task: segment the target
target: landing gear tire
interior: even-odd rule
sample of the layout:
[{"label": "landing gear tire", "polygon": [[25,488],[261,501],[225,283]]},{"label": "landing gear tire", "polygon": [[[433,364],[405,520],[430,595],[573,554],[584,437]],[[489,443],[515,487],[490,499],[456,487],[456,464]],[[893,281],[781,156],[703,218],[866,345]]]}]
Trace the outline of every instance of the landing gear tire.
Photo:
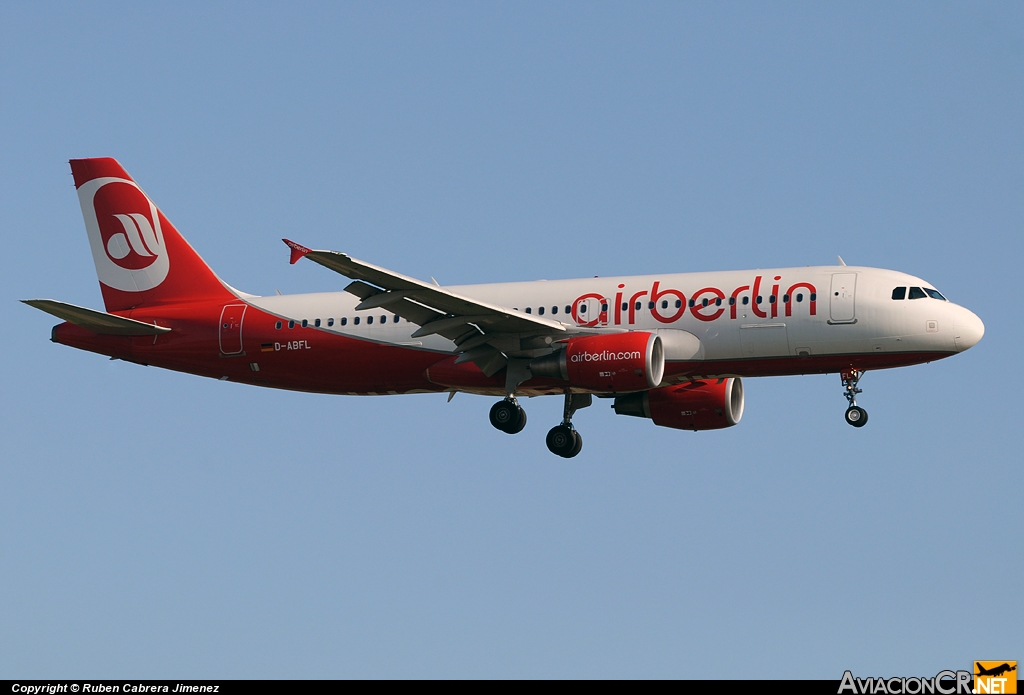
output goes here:
[{"label": "landing gear tire", "polygon": [[858,386],[859,380],[864,374],[863,370],[853,368],[845,369],[840,372],[841,379],[844,389],[843,393],[849,404],[849,406],[845,413],[845,419],[848,424],[855,427],[862,427],[868,422],[868,413],[856,404],[856,395],[863,392]]},{"label": "landing gear tire", "polygon": [[518,421],[515,426],[505,430],[503,430],[509,434],[516,434],[522,431],[525,427],[527,423],[527,415],[523,407],[517,406],[518,416]]},{"label": "landing gear tire", "polygon": [[569,458],[575,457],[582,450],[583,442],[582,437],[579,432],[574,430],[573,432],[575,440],[575,445],[572,450],[568,457]]},{"label": "landing gear tire", "polygon": [[865,409],[858,406],[852,406],[846,410],[845,416],[846,422],[852,426],[857,427],[862,427],[868,422],[868,415]]},{"label": "landing gear tire", "polygon": [[546,438],[546,444],[550,451],[555,454],[565,458],[571,458],[577,455],[582,448],[582,438],[574,429],[567,425],[558,425],[550,430]]},{"label": "landing gear tire", "polygon": [[515,401],[507,399],[495,403],[490,410],[489,417],[491,423],[495,428],[508,434],[515,434],[523,430],[527,421],[527,417],[525,411]]}]

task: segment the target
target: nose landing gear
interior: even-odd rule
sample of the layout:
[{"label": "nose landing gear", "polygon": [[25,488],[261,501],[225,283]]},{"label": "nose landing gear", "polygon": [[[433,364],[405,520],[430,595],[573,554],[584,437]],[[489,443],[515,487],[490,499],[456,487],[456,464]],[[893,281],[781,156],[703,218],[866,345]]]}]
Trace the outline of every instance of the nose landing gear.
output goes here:
[{"label": "nose landing gear", "polygon": [[844,397],[849,401],[849,406],[845,413],[845,419],[848,424],[855,427],[862,427],[868,422],[868,416],[867,411],[856,405],[856,395],[863,392],[857,386],[860,379],[864,374],[863,370],[851,369],[841,371],[841,378],[844,389]]},{"label": "nose landing gear", "polygon": [[592,402],[592,396],[588,394],[576,394],[566,393],[562,423],[551,429],[546,438],[546,444],[551,452],[565,458],[571,458],[575,456],[581,451],[583,443],[581,435],[575,429],[572,424],[571,419],[576,410],[590,406]]},{"label": "nose landing gear", "polygon": [[527,414],[518,403],[514,395],[494,404],[490,411],[489,418],[492,425],[499,430],[509,434],[517,434],[524,428],[527,422]]}]

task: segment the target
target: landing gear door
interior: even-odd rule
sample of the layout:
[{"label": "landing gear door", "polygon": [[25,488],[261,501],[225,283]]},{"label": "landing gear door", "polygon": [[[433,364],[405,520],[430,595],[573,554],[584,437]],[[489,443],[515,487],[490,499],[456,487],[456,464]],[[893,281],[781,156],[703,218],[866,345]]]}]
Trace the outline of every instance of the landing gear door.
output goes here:
[{"label": "landing gear door", "polygon": [[855,290],[857,273],[833,273],[830,296],[830,318],[832,323],[851,323],[855,321]]},{"label": "landing gear door", "polygon": [[219,326],[219,339],[220,351],[222,355],[236,355],[243,354],[242,335],[242,327],[244,316],[247,306],[243,304],[225,305],[222,311]]}]

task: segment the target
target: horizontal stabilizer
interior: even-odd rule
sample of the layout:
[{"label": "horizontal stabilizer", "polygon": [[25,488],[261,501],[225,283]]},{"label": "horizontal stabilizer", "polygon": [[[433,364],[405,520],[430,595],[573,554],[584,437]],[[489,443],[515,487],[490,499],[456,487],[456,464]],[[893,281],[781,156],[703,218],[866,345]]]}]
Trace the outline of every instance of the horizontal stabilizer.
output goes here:
[{"label": "horizontal stabilizer", "polygon": [[48,299],[21,300],[21,302],[97,334],[130,336],[145,335],[157,335],[171,331],[171,329],[111,314]]}]

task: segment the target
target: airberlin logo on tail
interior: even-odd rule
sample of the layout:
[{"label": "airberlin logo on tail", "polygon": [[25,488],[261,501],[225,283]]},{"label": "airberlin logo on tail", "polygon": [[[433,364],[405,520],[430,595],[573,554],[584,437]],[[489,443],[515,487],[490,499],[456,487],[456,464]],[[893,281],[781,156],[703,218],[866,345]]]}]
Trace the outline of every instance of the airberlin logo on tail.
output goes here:
[{"label": "airberlin logo on tail", "polygon": [[102,177],[87,182],[77,189],[99,279],[105,285],[125,292],[140,292],[153,289],[163,282],[169,272],[169,261],[164,242],[159,213],[156,207],[133,181],[114,177]]},{"label": "airberlin logo on tail", "polygon": [[148,218],[140,213],[117,214],[113,216],[120,221],[124,228],[124,233],[112,234],[105,245],[109,256],[116,260],[125,259],[133,250],[138,256],[146,257],[160,255],[160,247],[156,239],[154,227],[150,223]]}]

